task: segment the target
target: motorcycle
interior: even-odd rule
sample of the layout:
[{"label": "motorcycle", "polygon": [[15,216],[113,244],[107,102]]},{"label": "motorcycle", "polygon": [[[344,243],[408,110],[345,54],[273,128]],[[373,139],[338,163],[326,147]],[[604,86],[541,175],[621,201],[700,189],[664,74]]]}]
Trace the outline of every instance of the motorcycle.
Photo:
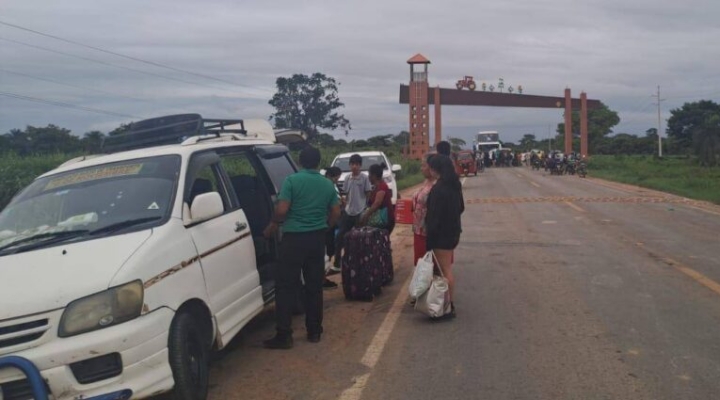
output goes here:
[{"label": "motorcycle", "polygon": [[576,164],[574,161],[570,161],[567,165],[565,171],[566,173],[570,175],[574,175],[576,171]]},{"label": "motorcycle", "polygon": [[537,170],[539,171],[542,165],[540,160],[536,158],[532,162],[532,168],[533,170]]},{"label": "motorcycle", "polygon": [[578,166],[577,171],[578,176],[582,178],[585,178],[587,174],[587,166],[585,162],[583,161],[581,161]]}]

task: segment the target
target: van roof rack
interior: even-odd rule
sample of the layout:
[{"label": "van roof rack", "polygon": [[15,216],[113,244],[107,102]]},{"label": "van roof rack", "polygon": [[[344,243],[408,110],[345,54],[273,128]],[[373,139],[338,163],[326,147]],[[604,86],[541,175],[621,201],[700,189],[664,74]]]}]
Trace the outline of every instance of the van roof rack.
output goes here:
[{"label": "van roof rack", "polygon": [[193,136],[214,135],[218,137],[222,134],[234,134],[248,136],[244,121],[240,119],[207,119],[198,114],[178,114],[142,120],[131,124],[127,131],[105,138],[102,145],[103,152],[110,153],[174,144],[179,144]]}]

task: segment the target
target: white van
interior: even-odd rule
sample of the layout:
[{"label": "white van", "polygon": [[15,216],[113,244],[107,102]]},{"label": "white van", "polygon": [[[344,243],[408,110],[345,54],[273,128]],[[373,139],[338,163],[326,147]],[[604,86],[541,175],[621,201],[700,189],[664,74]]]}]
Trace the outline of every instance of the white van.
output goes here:
[{"label": "white van", "polygon": [[[39,371],[54,400],[143,398],[173,389],[179,399],[205,399],[208,388],[208,363],[210,350],[223,348],[274,296],[273,271],[279,238],[265,240],[261,232],[271,219],[273,202],[285,177],[297,170],[285,146],[276,143],[303,139],[300,132],[284,132],[277,137],[267,121],[210,120],[193,113],[152,119],[135,123],[129,132],[108,138],[105,146],[112,154],[72,160],[36,179],[0,213],[0,356],[18,356],[30,361]],[[30,383],[19,370],[0,368],[0,399],[26,398]]]}]

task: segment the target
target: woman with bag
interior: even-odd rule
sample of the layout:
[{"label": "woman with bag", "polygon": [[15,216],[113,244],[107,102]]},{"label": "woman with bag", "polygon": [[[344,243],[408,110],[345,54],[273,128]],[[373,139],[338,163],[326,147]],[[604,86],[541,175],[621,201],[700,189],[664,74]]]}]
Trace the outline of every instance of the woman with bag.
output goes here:
[{"label": "woman with bag", "polygon": [[413,218],[414,252],[414,262],[423,257],[427,251],[426,239],[427,239],[426,225],[425,220],[427,212],[427,199],[430,192],[436,181],[427,162],[435,155],[427,155],[421,166],[421,172],[425,178],[423,185],[413,196],[412,203]]},{"label": "woman with bag", "polygon": [[392,199],[391,191],[389,187],[382,177],[383,169],[382,165],[374,164],[369,167],[368,176],[373,189],[368,199],[368,207],[360,218],[360,225],[365,226],[365,225],[389,230],[387,231],[391,233],[395,225],[395,216],[393,211],[391,197]]},{"label": "woman with bag", "polygon": [[464,203],[462,193],[462,186],[456,172],[453,164],[449,157],[442,155],[436,155],[430,159],[428,163],[432,174],[437,180],[429,193],[427,201],[427,212],[425,220],[427,235],[427,250],[434,252],[442,274],[448,281],[451,309],[447,317],[455,318],[455,309],[453,301],[455,282],[452,270],[453,253],[459,242],[461,231],[461,215],[464,210]]}]

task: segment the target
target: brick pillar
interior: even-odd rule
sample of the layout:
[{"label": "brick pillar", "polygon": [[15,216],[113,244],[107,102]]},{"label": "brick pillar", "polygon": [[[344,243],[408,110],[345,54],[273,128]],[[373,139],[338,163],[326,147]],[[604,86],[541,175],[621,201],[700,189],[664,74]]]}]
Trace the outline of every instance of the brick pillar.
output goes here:
[{"label": "brick pillar", "polygon": [[429,90],[427,81],[414,81],[410,83],[410,101],[409,112],[410,120],[409,157],[412,159],[422,159],[422,156],[427,153],[430,144],[429,137],[429,133],[430,129],[429,124]]},{"label": "brick pillar", "polygon": [[564,151],[566,155],[572,151],[572,105],[571,92],[570,88],[566,88],[565,91],[565,147]]},{"label": "brick pillar", "polygon": [[442,139],[441,113],[440,91],[440,87],[438,85],[434,92],[434,98],[435,120],[435,133],[434,144],[437,145]]},{"label": "brick pillar", "polygon": [[580,126],[581,136],[581,156],[588,156],[588,127],[587,104],[587,96],[585,92],[581,92],[580,100],[581,100]]}]

